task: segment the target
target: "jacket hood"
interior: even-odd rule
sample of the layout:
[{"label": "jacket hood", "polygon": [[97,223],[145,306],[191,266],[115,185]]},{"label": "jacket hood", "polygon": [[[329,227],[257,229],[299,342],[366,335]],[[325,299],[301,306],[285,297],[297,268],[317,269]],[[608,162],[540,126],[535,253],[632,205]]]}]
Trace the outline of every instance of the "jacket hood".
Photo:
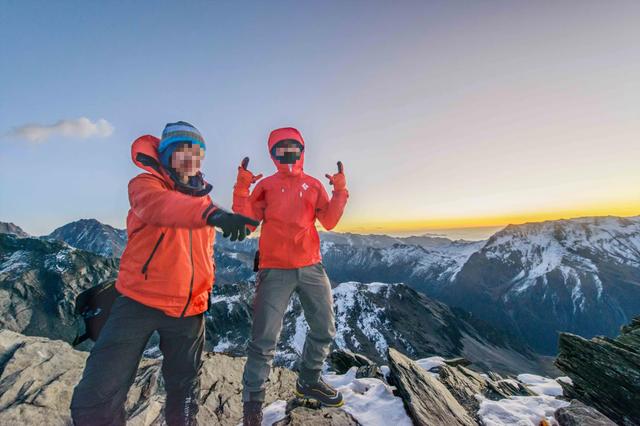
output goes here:
[{"label": "jacket hood", "polygon": [[[292,127],[286,127],[273,130],[270,134],[268,141],[268,148],[270,157],[271,150],[275,144],[282,140],[291,139],[298,141],[304,146],[305,144],[304,140],[300,132],[296,129]],[[303,170],[305,152],[302,151],[300,159],[293,164],[292,165],[282,164],[271,156],[271,158],[279,172],[289,175],[299,175]]]},{"label": "jacket hood", "polygon": [[196,179],[199,183],[198,187],[189,186],[172,178],[171,174],[166,168],[162,166],[159,157],[158,149],[160,141],[157,137],[150,135],[145,135],[136,139],[133,143],[131,149],[131,156],[134,164],[144,170],[164,180],[171,188],[190,195],[197,196],[207,195],[211,191],[212,186],[204,180],[200,172],[196,175]]}]

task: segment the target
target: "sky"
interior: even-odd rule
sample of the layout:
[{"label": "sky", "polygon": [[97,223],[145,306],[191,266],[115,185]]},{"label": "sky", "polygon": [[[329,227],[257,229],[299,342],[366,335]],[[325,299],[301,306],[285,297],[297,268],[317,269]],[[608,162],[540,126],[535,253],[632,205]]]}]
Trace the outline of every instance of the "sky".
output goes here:
[{"label": "sky", "polygon": [[467,229],[482,233],[512,223],[594,215],[640,215],[640,43],[640,2],[557,1],[414,1],[231,2],[0,1],[0,221],[14,222],[32,234],[41,235],[74,220],[90,217],[123,229],[128,209],[127,182],[140,171],[130,160],[131,141],[144,134],[160,135],[165,123],[184,119],[199,128],[208,144],[202,172],[214,187],[212,199],[229,208],[238,163],[246,155],[255,174],[275,172],[265,145],[270,129],[285,126],[298,127],[306,139],[305,171],[327,183],[325,173],[335,173],[337,160],[343,161],[350,197],[338,231],[404,234]]}]

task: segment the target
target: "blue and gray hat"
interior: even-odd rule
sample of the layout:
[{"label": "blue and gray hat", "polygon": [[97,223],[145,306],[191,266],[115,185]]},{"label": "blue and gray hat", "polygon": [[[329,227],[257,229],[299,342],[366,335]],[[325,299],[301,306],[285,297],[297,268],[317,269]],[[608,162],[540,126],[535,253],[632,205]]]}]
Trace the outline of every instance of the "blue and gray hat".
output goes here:
[{"label": "blue and gray hat", "polygon": [[179,144],[186,142],[190,142],[193,144],[197,144],[204,150],[206,150],[204,139],[196,127],[187,122],[179,121],[174,123],[168,123],[164,128],[158,150],[160,156],[160,160],[164,167],[169,168],[170,166],[170,157]]}]

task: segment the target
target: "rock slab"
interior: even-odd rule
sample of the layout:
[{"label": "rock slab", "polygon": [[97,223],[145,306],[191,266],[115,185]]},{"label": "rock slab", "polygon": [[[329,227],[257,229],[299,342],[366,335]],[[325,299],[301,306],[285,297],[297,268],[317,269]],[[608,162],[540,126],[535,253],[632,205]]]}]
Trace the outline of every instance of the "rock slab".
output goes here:
[{"label": "rock slab", "polygon": [[572,400],[569,406],[558,409],[554,414],[555,419],[557,420],[560,426],[616,426],[616,424],[597,410],[591,407],[589,407],[577,400]]},{"label": "rock slab", "polygon": [[561,333],[559,340],[560,351],[555,362],[556,366],[571,378],[572,384],[560,382],[566,397],[579,400],[588,406],[595,408],[616,423],[627,426],[640,425],[640,317],[636,317],[631,323],[621,328],[621,334],[614,339],[603,337],[595,337],[589,340],[569,333]]},{"label": "rock slab", "polygon": [[403,400],[408,414],[416,425],[430,426],[434,425],[461,426],[470,426],[478,424],[467,413],[465,409],[441,382],[432,376],[416,363],[396,350],[390,348],[388,354],[390,373],[390,382],[397,387],[398,392]]}]

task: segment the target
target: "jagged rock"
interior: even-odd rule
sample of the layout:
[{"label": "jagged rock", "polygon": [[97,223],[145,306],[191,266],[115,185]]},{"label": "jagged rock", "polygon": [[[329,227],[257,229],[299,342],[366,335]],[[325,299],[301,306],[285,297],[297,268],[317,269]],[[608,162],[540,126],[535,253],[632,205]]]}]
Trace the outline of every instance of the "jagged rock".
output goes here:
[{"label": "jagged rock", "polygon": [[491,378],[486,379],[481,375],[461,365],[451,367],[447,365],[442,365],[439,370],[439,379],[454,397],[465,409],[470,416],[478,420],[479,401],[476,395],[481,395],[492,400],[498,400],[512,396],[532,396],[537,394],[515,379],[504,379],[500,376],[496,374],[489,375],[498,381],[491,380]]},{"label": "jagged rock", "polygon": [[554,412],[554,416],[560,426],[616,426],[616,424],[597,410],[584,404],[577,400],[572,400],[569,406],[560,408]]},{"label": "jagged rock", "polygon": [[285,418],[273,424],[275,426],[306,426],[310,425],[317,426],[357,426],[360,424],[349,414],[342,410],[334,408],[329,408],[315,409],[302,407],[298,407],[290,411]]},{"label": "jagged rock", "polygon": [[565,397],[577,399],[589,406],[595,408],[617,423],[625,425],[640,425],[640,317],[636,317],[629,325],[621,329],[621,335],[614,339],[603,337],[595,337],[589,340],[569,333],[561,333],[559,340],[560,351],[556,360],[557,367],[570,377],[572,384],[560,381]]},{"label": "jagged rock", "polygon": [[496,400],[512,396],[536,396],[537,394],[526,386],[515,379],[501,379],[497,381],[487,380],[487,391],[486,396],[490,399]]},{"label": "jagged rock", "polygon": [[365,356],[345,349],[340,349],[332,351],[328,358],[332,368],[337,374],[345,374],[351,367],[355,366],[357,367],[374,365],[375,363]]},{"label": "jagged rock", "polygon": [[477,373],[470,370],[462,366],[451,367],[446,365],[440,366],[439,375],[440,380],[454,397],[465,409],[470,416],[477,420],[477,415],[479,408],[479,402],[476,395],[485,393],[487,387],[487,381]]},{"label": "jagged rock", "polygon": [[375,378],[383,380],[384,379],[384,375],[377,364],[365,356],[345,349],[337,349],[330,354],[328,360],[330,363],[333,370],[338,374],[345,374],[351,367],[357,367],[356,378]]},{"label": "jagged rock", "polygon": [[407,412],[416,425],[443,425],[452,426],[461,425],[468,426],[477,424],[467,413],[465,409],[455,398],[446,387],[416,363],[393,348],[389,348],[388,355],[390,370],[389,381],[396,386],[399,394],[403,399]]},{"label": "jagged rock", "polygon": [[450,359],[445,359],[443,362],[449,366],[454,367],[459,365],[464,367],[468,366],[472,364],[471,361],[470,361],[465,358],[461,357],[458,357]]},{"label": "jagged rock", "polygon": [[381,370],[377,365],[371,365],[367,366],[362,366],[357,369],[355,378],[374,378],[384,380],[384,375]]},{"label": "jagged rock", "polygon": [[[0,330],[0,424],[7,425],[41,424],[50,426],[71,424],[69,405],[74,387],[80,379],[88,353],[74,350],[65,342],[38,337],[25,336],[8,330]],[[245,359],[207,352],[203,356],[202,385],[199,418],[200,424],[225,425],[237,425],[242,416],[241,379]],[[141,362],[135,382],[129,392],[126,407],[129,426],[160,425],[164,423],[162,412],[165,398],[163,381],[161,375],[161,360],[144,358]],[[266,404],[282,399],[292,399],[296,373],[281,368],[273,368],[266,396]]]}]

